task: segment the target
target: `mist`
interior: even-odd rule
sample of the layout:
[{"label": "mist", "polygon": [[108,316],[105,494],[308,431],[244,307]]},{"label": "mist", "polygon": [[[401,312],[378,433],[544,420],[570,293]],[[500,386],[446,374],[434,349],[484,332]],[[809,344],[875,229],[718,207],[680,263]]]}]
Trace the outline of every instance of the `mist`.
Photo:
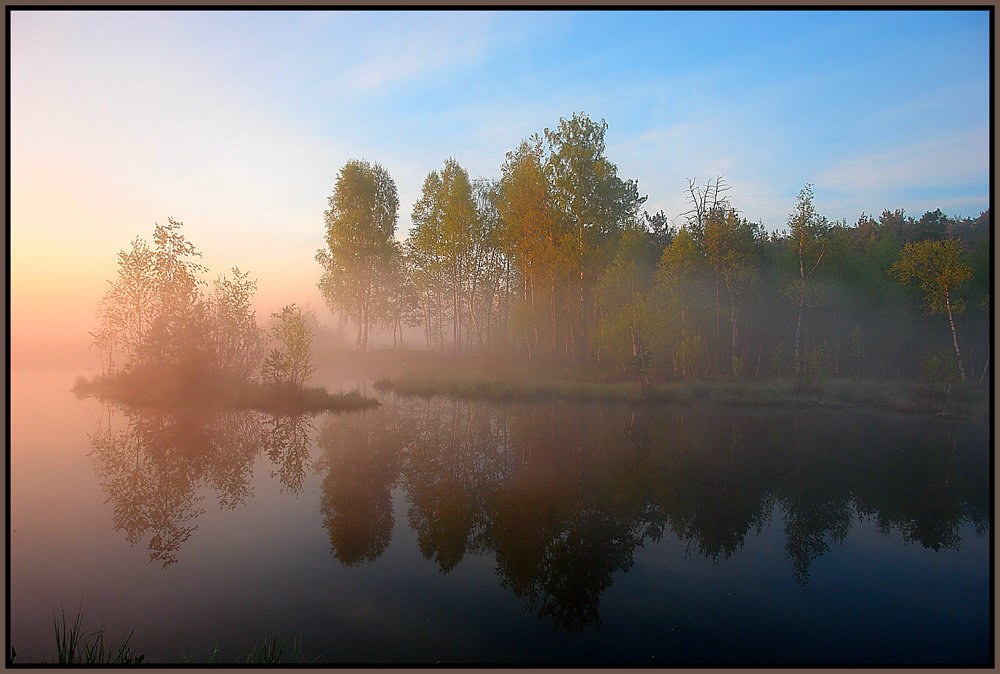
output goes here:
[{"label": "mist", "polygon": [[991,9],[852,11],[186,11],[18,10],[7,11],[10,52],[8,548],[7,664],[429,666],[992,666],[993,324]]}]

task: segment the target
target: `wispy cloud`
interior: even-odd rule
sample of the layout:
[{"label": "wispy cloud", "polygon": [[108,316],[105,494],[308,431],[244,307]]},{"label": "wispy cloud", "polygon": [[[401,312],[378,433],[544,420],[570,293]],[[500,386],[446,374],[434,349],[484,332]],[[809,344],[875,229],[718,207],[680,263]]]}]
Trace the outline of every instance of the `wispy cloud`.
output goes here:
[{"label": "wispy cloud", "polygon": [[863,154],[839,163],[815,176],[816,185],[826,189],[865,194],[883,193],[894,190],[920,188],[941,188],[987,181],[990,147],[987,131],[981,130],[917,142],[883,152]]},{"label": "wispy cloud", "polygon": [[414,14],[407,13],[400,15],[389,14],[389,22],[361,36],[353,36],[352,42],[358,46],[362,58],[343,70],[335,80],[341,89],[354,95],[367,95],[384,90],[390,86],[418,82],[427,77],[447,74],[459,69],[474,68],[489,51],[492,44],[489,28],[490,16],[486,14],[462,14],[434,13]]}]

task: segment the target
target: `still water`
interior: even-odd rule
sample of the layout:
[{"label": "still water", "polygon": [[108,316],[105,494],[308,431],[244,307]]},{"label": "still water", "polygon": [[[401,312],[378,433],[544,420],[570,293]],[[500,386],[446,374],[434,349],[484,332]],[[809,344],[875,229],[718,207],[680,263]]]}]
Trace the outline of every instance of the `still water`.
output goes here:
[{"label": "still water", "polygon": [[504,404],[383,396],[376,411],[302,416],[120,408],[69,393],[75,373],[15,370],[11,373],[9,631],[19,664],[54,659],[53,614],[83,607],[85,623],[103,626],[112,643],[134,629],[131,646],[152,662],[203,662],[216,650],[223,661],[237,659],[267,635],[301,643],[302,662],[363,663],[912,664],[991,663],[991,449],[988,423],[946,421],[883,412],[674,408],[649,409],[560,403]]}]

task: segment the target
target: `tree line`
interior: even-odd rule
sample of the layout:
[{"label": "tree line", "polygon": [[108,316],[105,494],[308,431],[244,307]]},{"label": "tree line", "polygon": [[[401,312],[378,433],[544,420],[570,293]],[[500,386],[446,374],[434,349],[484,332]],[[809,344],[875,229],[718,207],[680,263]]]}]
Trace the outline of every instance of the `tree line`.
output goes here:
[{"label": "tree line", "polygon": [[935,209],[915,218],[897,209],[874,216],[862,213],[857,222],[831,221],[817,211],[811,185],[803,187],[783,229],[769,234],[763,223],[749,221],[729,196],[730,188],[721,176],[704,184],[688,181],[689,210],[677,227],[662,212],[648,213],[636,181],[623,179],[605,153],[606,123],[578,113],[508,151],[498,179],[473,178],[453,157],[427,175],[412,214],[412,228],[404,242],[394,238],[400,210],[396,186],[385,167],[359,158],[348,161],[339,173],[325,214],[326,246],[315,255],[323,270],[318,286],[331,311],[347,317],[357,328],[356,347],[367,350],[374,329],[392,330],[394,346],[402,344],[405,328],[419,328],[425,349],[458,354],[517,354],[528,360],[579,368],[602,368],[637,374],[640,378],[785,377],[807,382],[827,374],[862,378],[925,375],[943,381],[984,380],[990,366],[990,210],[974,218],[954,219]]}]

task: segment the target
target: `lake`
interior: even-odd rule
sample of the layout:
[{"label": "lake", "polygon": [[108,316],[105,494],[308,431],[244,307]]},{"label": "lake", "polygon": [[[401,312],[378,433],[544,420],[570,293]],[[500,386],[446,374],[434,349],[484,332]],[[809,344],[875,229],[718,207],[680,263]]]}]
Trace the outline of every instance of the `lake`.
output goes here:
[{"label": "lake", "polygon": [[[566,403],[500,404],[378,395],[383,406],[371,411],[296,417],[260,413],[125,409],[70,393],[76,372],[13,370],[11,374],[9,473],[9,634],[20,664],[54,659],[53,616],[82,607],[85,624],[102,625],[113,644],[135,628],[130,645],[152,662],[233,661],[269,635],[301,643],[302,662],[361,664],[419,663],[698,664],[991,664],[993,659],[991,450],[989,422],[947,420],[879,411],[685,407],[639,408]],[[313,381],[333,389],[355,383]]]}]

